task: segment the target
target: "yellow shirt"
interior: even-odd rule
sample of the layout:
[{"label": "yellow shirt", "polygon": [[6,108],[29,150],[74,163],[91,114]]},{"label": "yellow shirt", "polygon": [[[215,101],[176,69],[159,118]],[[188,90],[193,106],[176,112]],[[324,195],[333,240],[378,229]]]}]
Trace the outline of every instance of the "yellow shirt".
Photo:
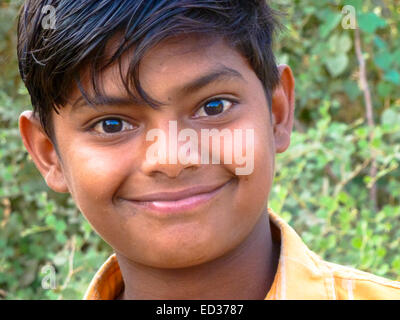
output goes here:
[{"label": "yellow shirt", "polygon": [[[316,254],[308,249],[296,232],[282,219],[269,208],[268,212],[270,218],[272,235],[276,241],[280,241],[281,249],[277,271],[272,285],[265,299],[267,300],[288,299],[296,300],[305,299],[325,300],[362,299],[369,300],[392,299],[400,299],[400,282],[390,280],[352,268],[324,261]],[[123,278],[115,254],[112,254],[96,273],[89,286],[84,296],[84,300],[113,300],[120,294],[124,287]]]}]

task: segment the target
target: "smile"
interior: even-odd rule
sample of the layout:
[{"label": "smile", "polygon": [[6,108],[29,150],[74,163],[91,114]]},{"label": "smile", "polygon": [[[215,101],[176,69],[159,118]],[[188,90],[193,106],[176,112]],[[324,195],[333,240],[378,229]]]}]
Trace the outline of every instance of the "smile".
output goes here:
[{"label": "smile", "polygon": [[194,210],[200,206],[206,203],[216,196],[219,192],[231,183],[233,179],[217,186],[198,186],[175,192],[163,192],[155,193],[127,200],[132,204],[146,211],[150,211],[158,215],[166,216],[167,215],[183,213],[188,213]]}]

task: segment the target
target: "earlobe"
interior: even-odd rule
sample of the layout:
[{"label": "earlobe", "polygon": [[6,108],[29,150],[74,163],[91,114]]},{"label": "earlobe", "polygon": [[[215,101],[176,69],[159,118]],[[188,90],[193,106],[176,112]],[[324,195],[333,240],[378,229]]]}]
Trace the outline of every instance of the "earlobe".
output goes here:
[{"label": "earlobe", "polygon": [[65,180],[60,161],[58,157],[54,145],[44,131],[38,119],[34,115],[32,111],[24,111],[19,118],[19,126],[20,132],[24,145],[41,174],[44,178],[48,186],[53,190],[57,192],[64,193],[68,193],[68,188]]},{"label": "earlobe", "polygon": [[294,88],[295,90],[295,81],[290,67],[286,65],[280,65],[278,67],[280,74],[280,83],[273,93],[272,102],[273,131],[275,142],[276,153],[282,153],[290,146],[290,138],[293,126],[295,95]]}]

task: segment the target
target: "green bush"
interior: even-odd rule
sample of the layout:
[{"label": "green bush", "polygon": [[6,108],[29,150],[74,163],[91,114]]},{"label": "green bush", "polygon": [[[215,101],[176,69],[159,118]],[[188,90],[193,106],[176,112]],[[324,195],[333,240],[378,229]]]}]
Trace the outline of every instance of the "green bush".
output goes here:
[{"label": "green bush", "polygon": [[[400,1],[383,2],[355,0],[351,1],[305,0],[299,1],[281,0],[276,2],[278,9],[286,8],[287,15],[284,19],[287,30],[278,41],[278,60],[292,66],[296,79],[296,117],[299,121],[295,126],[290,149],[277,157],[276,177],[269,205],[283,216],[300,234],[309,247],[327,260],[354,267],[393,279],[400,279],[400,259],[397,251],[400,235],[400,171],[399,167],[400,159]],[[360,72],[358,59],[355,50],[355,30],[342,28],[341,22],[343,18],[342,9],[343,5],[352,5],[356,10],[369,86],[371,92],[375,125],[372,129],[368,126],[363,92],[359,83]],[[378,173],[374,179],[368,175],[373,153],[376,158]],[[377,187],[377,209],[371,201],[369,191],[374,181]],[[373,130],[374,137],[371,142],[368,135]]]},{"label": "green bush", "polygon": [[[330,261],[354,267],[393,279],[400,279],[400,258],[396,252],[400,237],[400,50],[400,1],[392,1],[386,7],[383,1],[273,0],[274,7],[287,13],[282,19],[286,28],[276,42],[276,51],[279,62],[290,64],[296,77],[296,120],[290,149],[276,158],[276,174],[269,205],[292,225],[311,249]],[[68,196],[54,193],[45,184],[22,144],[18,129],[18,117],[21,111],[30,108],[29,97],[20,80],[15,53],[16,41],[16,18],[20,1],[2,1],[0,5],[0,155],[0,299],[81,299],[94,273],[111,252],[111,248],[94,233]],[[353,5],[356,9],[370,90],[372,95],[374,119],[374,139],[370,141],[363,94],[359,84],[359,64],[355,51],[355,30],[343,29],[341,9],[346,4]],[[56,288],[46,290],[41,287],[47,273],[43,267],[53,265],[56,275]],[[369,176],[372,154],[376,154],[378,172],[375,181]],[[370,198],[369,191],[373,182],[377,185],[377,211]]]},{"label": "green bush", "polygon": [[[52,192],[47,186],[32,162],[22,143],[18,128],[18,117],[23,110],[30,109],[30,102],[26,90],[20,80],[16,58],[16,26],[15,21],[20,1],[14,2],[0,3],[0,68],[2,72],[0,78],[0,275],[0,299],[81,299],[89,283],[95,272],[111,252],[111,248],[92,231],[91,227],[74,205],[70,197]],[[44,267],[51,264],[56,275],[55,290],[43,290],[42,283],[51,272]]]}]

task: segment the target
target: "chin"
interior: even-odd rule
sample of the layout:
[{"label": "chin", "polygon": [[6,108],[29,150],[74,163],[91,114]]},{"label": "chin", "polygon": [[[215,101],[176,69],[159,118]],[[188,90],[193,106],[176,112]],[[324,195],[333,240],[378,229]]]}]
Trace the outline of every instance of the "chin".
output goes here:
[{"label": "chin", "polygon": [[175,269],[180,268],[187,268],[196,266],[213,260],[217,258],[219,251],[210,251],[211,244],[207,243],[203,243],[203,245],[193,245],[189,247],[184,248],[183,244],[178,244],[175,246],[167,248],[163,248],[162,250],[152,250],[152,254],[146,258],[146,262],[143,264],[157,268]]}]

